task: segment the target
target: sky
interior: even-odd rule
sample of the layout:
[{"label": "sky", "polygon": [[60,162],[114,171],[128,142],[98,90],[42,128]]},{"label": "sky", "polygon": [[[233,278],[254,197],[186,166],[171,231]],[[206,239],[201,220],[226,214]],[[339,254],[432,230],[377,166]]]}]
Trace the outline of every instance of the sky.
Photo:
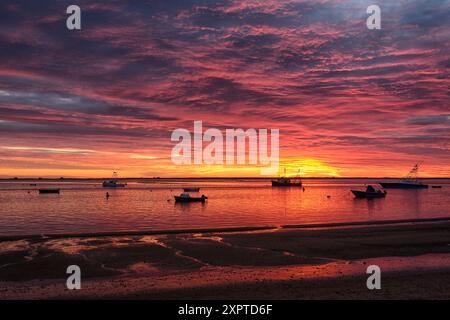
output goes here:
[{"label": "sky", "polygon": [[[107,177],[115,170],[123,177],[193,177],[260,176],[259,167],[252,165],[174,165],[171,160],[171,133],[178,128],[193,130],[194,121],[203,121],[204,128],[280,129],[280,166],[293,175],[300,169],[303,176],[366,177],[404,176],[417,161],[422,163],[421,176],[450,176],[450,105],[449,101],[450,33],[450,0],[345,1],[259,0],[49,1],[2,0],[0,4],[0,177]],[[67,30],[66,25],[66,7],[76,3],[81,9],[81,30]],[[366,27],[367,7],[375,3],[381,7],[381,30],[370,30]]]}]

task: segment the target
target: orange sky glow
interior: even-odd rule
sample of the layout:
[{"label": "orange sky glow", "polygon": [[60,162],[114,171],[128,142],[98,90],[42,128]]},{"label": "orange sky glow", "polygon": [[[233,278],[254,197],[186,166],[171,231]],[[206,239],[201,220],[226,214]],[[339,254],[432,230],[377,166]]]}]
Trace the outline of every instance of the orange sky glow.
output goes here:
[{"label": "orange sky glow", "polygon": [[87,1],[79,1],[85,18],[81,32],[67,31],[64,3],[39,5],[39,10],[28,4],[0,4],[0,64],[0,178],[23,177],[110,177],[115,170],[123,177],[261,177],[259,165],[173,165],[170,154],[174,144],[170,139],[173,130],[183,128],[192,131],[194,121],[203,121],[204,128],[280,129],[280,174],[286,169],[288,175],[300,174],[305,177],[403,177],[415,163],[421,162],[420,177],[450,177],[449,45],[450,39],[445,1],[429,1],[425,12],[419,2],[403,0],[383,3],[383,22],[381,30],[368,30],[365,24],[366,10],[371,1],[331,1],[283,0],[251,1],[227,0],[222,3],[187,0],[171,2],[150,1],[141,3],[100,1],[93,6]]}]

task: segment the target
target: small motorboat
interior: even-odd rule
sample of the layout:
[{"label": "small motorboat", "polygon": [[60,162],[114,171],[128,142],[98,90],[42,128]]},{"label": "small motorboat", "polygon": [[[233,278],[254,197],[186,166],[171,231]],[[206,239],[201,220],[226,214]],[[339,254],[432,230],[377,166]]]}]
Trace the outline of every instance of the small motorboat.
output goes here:
[{"label": "small motorboat", "polygon": [[191,195],[187,193],[183,193],[179,195],[181,196],[174,196],[175,200],[175,202],[205,202],[208,198],[204,195],[203,195],[200,197],[195,197],[189,196]]},{"label": "small motorboat", "polygon": [[104,187],[111,188],[126,187],[127,184],[125,183],[119,183],[118,180],[118,176],[117,172],[114,172],[113,175],[113,179],[109,180],[103,182],[102,186]]},{"label": "small motorboat", "polygon": [[102,185],[103,187],[114,188],[120,187],[124,187],[128,184],[124,183],[118,183],[117,180],[110,180],[108,181],[104,181]]},{"label": "small motorboat", "polygon": [[183,188],[184,192],[199,192],[200,190],[200,188],[198,187],[189,187],[187,188]]},{"label": "small motorboat", "polygon": [[385,197],[387,192],[374,187],[372,185],[368,185],[365,191],[355,190],[351,190],[351,191],[355,196],[357,198],[365,198],[369,199],[378,198],[383,198]]},{"label": "small motorboat", "polygon": [[58,194],[60,193],[60,189],[44,188],[46,189],[39,189],[39,194]]}]

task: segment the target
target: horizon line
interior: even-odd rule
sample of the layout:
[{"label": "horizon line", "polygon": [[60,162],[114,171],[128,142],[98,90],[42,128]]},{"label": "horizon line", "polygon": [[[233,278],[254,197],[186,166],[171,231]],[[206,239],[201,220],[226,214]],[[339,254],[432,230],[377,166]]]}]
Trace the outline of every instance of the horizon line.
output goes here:
[{"label": "horizon line", "polygon": [[[227,179],[258,179],[262,180],[269,179],[279,178],[279,176],[265,177],[220,177],[222,176],[214,177],[122,177],[118,178],[106,177],[65,177],[0,177],[0,181],[9,180],[17,181],[24,180],[99,180],[103,179],[132,180],[169,180],[182,179],[197,180],[220,179],[224,180]],[[319,176],[300,176],[297,178],[303,179],[400,179],[405,178],[404,176],[398,177],[366,177],[362,176],[348,177],[339,177],[331,176],[327,177]],[[418,179],[450,179],[450,176],[442,176],[440,177],[418,177]],[[295,178],[297,177],[293,176],[289,178]]]}]

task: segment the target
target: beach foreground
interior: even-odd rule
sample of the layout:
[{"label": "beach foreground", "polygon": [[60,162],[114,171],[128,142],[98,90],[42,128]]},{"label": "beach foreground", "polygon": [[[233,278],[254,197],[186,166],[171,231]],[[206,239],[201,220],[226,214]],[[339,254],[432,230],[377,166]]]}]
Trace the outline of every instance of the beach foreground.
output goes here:
[{"label": "beach foreground", "polygon": [[[310,229],[282,228],[253,231],[187,233],[180,234],[96,236],[4,240],[0,242],[0,299],[7,299],[257,299],[450,299],[450,221],[383,225],[368,225]],[[66,285],[66,270],[69,265],[77,265],[81,268],[82,290],[67,290]],[[369,265],[379,265],[382,273],[382,290],[368,290],[366,286],[367,277],[366,270]]]}]

